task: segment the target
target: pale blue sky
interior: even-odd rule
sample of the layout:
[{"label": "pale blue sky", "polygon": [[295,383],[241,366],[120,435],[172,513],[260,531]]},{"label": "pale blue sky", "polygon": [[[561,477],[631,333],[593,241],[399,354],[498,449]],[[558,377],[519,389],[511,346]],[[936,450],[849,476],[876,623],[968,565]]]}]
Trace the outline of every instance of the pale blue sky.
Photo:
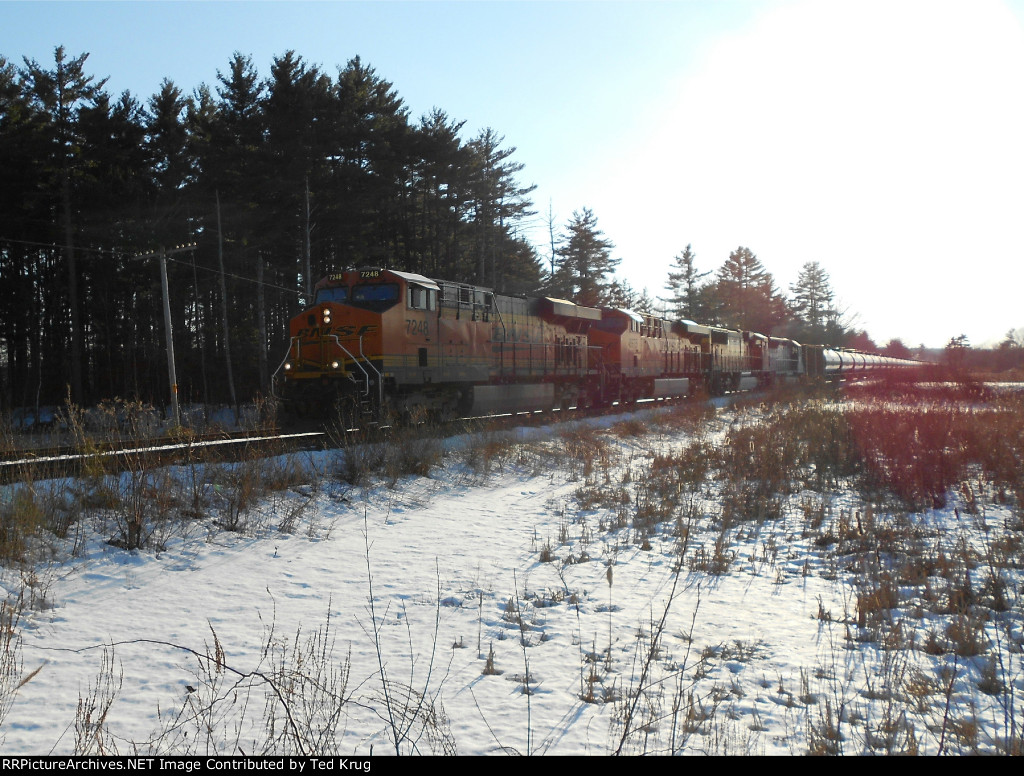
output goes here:
[{"label": "pale blue sky", "polygon": [[855,0],[599,2],[252,2],[0,2],[0,54],[20,65],[23,55],[47,64],[60,44],[72,55],[89,52],[87,71],[144,101],[169,77],[186,92],[215,79],[236,51],[251,55],[262,77],[268,77],[272,58],[290,49],[330,73],[357,54],[394,85],[415,119],[436,105],[466,124],[466,139],[488,125],[518,149],[513,159],[525,164],[521,182],[537,184],[533,239],[547,255],[545,217],[550,203],[559,226],[581,207],[590,207],[623,261],[620,275],[658,295],[673,256],[692,243],[702,269],[715,270],[737,245],[749,246],[787,291],[804,262],[817,259],[828,270],[844,305],[860,313],[857,323],[883,344],[890,336],[938,347],[961,332],[980,345],[1024,324],[1024,254],[1020,234],[1024,211],[1024,0]]}]

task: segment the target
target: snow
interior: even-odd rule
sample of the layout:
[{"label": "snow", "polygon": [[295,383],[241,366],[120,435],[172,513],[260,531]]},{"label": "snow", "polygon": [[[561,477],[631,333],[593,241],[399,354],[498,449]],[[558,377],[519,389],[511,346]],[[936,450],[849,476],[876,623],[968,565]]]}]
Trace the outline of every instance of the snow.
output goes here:
[{"label": "snow", "polygon": [[[692,441],[694,431],[659,427],[648,409],[629,416],[650,426],[649,434],[627,437],[607,428],[619,419],[592,422],[608,449],[606,463],[582,464],[564,428],[532,428],[484,439],[470,435],[448,440],[443,461],[426,476],[381,477],[357,486],[332,479],[337,453],[301,453],[289,459],[309,473],[307,482],[270,495],[247,511],[245,532],[221,531],[213,517],[185,523],[163,539],[163,549],[128,552],[106,543],[114,528],[97,513],[75,556],[38,567],[32,587],[42,601],[22,616],[22,659],[27,680],[0,728],[0,754],[63,754],[75,751],[79,698],[102,698],[103,664],[112,657],[116,693],[92,752],[256,754],[267,739],[264,710],[274,708],[278,734],[284,717],[262,678],[286,666],[324,678],[315,656],[324,655],[346,700],[339,717],[330,720],[308,685],[299,685],[306,705],[292,696],[290,712],[316,716],[325,737],[305,740],[306,754],[435,753],[609,754],[619,747],[626,717],[631,725],[622,752],[803,754],[835,709],[845,709],[841,742],[846,753],[871,752],[870,742],[910,721],[920,752],[957,751],[948,720],[971,715],[984,751],[1005,734],[1003,699],[978,691],[979,659],[884,649],[879,643],[857,639],[857,572],[852,557],[837,558],[807,532],[800,499],[824,500],[831,518],[865,508],[852,491],[788,495],[782,518],[730,528],[724,574],[702,570],[694,557],[713,557],[718,529],[714,484],[696,496],[686,561],[677,573],[680,540],[674,520],[656,526],[646,547],[630,527],[616,528],[616,506],[581,504],[580,493],[631,490],[655,451],[667,451]],[[946,696],[934,692],[901,719],[893,715],[894,676],[940,677],[951,664],[958,669],[949,696],[957,714],[945,712]],[[979,541],[987,530],[962,519],[949,508],[913,517],[934,542]],[[1011,704],[1023,688],[1019,655],[1004,649]],[[720,408],[706,439],[719,439],[734,412]],[[990,528],[1010,518],[994,505],[984,518]],[[10,569],[2,582],[11,594],[25,578]],[[498,451],[487,471],[479,463],[485,442]],[[402,714],[395,704],[409,697],[416,713]],[[644,686],[632,714],[627,702]],[[1019,602],[1009,616],[1021,627]],[[279,748],[300,752],[294,741]]]}]

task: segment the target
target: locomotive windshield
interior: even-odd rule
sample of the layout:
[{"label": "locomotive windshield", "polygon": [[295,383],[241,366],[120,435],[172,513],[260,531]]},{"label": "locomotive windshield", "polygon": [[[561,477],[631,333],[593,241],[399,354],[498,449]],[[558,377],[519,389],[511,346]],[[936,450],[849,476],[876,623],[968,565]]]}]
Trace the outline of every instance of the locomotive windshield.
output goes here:
[{"label": "locomotive windshield", "polygon": [[399,300],[399,285],[394,283],[386,284],[355,285],[351,290],[351,305],[359,308],[376,311],[383,311],[394,305]]},{"label": "locomotive windshield", "polygon": [[348,288],[343,286],[341,287],[323,288],[317,291],[315,303],[332,302],[338,302],[343,303],[347,301],[348,295]]}]

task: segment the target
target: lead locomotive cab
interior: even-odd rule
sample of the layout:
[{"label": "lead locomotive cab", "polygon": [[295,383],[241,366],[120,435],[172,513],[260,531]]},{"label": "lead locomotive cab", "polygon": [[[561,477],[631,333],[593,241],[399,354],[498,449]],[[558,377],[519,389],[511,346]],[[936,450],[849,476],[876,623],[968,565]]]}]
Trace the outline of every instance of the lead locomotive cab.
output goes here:
[{"label": "lead locomotive cab", "polygon": [[365,268],[332,274],[316,284],[314,304],[290,321],[288,354],[275,376],[278,396],[301,415],[324,417],[335,409],[376,417],[382,409],[386,383],[405,382],[414,377],[420,382],[429,381],[431,364],[432,318],[436,319],[439,287],[434,281],[420,275],[375,268]]}]

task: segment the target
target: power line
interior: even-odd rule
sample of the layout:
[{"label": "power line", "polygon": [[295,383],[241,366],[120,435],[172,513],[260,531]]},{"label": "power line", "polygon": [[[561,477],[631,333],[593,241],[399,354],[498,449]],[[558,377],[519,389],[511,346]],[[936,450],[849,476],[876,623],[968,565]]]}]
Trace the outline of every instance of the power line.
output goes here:
[{"label": "power line", "polygon": [[[233,279],[294,294],[297,296],[305,296],[304,292],[275,284],[266,282],[261,282],[255,279],[231,273],[225,272],[224,275]],[[220,270],[186,262],[185,261],[168,257],[167,262],[176,263],[199,269],[216,274],[220,274]]]},{"label": "power line", "polygon": [[[63,244],[48,243],[4,237],[0,237],[0,241],[14,244],[18,244],[39,247],[52,248],[58,250],[64,250],[67,246]],[[106,249],[85,247],[76,244],[73,249],[77,252],[106,254],[115,255],[128,255],[123,250],[110,248]]]},{"label": "power line", "polygon": [[[303,291],[297,290],[272,283],[261,282],[255,279],[231,273],[225,273],[225,276],[240,281],[254,284],[292,294],[300,297],[305,295]],[[4,237],[0,237],[0,241],[9,243],[62,250],[67,246],[59,244],[17,239]],[[87,253],[106,254],[128,258],[133,256],[122,249],[107,249],[83,247],[76,245],[74,251]],[[168,257],[166,261],[187,266],[194,266],[207,272],[219,273],[219,270]]]}]

